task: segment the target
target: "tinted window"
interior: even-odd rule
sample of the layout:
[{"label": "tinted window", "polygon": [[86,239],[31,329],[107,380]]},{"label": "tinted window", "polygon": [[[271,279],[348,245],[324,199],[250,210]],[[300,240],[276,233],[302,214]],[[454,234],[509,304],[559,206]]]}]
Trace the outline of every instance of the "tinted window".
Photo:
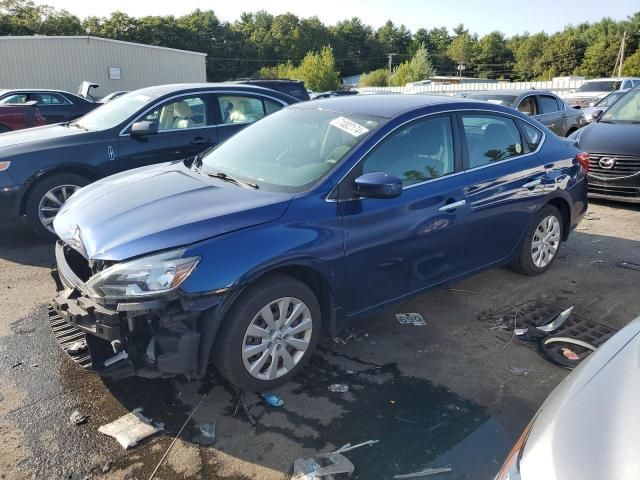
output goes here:
[{"label": "tinted window", "polygon": [[542,132],[528,123],[524,122],[520,122],[529,150],[530,151],[534,151],[538,146],[542,138]]},{"label": "tinted window", "polygon": [[525,97],[520,103],[517,108],[517,110],[528,115],[532,116],[538,114],[535,98],[532,94],[531,96]]},{"label": "tinted window", "polygon": [[540,111],[541,114],[550,113],[554,112],[559,111],[559,107],[556,101],[555,97],[543,95],[538,96]]},{"label": "tinted window", "polygon": [[262,99],[248,96],[236,96],[220,95],[218,100],[222,117],[222,123],[225,124],[251,123],[265,116],[265,110]]},{"label": "tinted window", "polygon": [[599,92],[619,90],[622,82],[620,81],[589,81],[580,86],[576,91],[579,92]]},{"label": "tinted window", "polygon": [[478,115],[464,114],[462,118],[469,156],[469,167],[472,168],[514,157],[522,154],[523,150],[519,131],[514,121],[508,118],[496,115]]},{"label": "tinted window", "polygon": [[25,94],[14,94],[6,97],[0,100],[1,105],[2,104],[15,104],[26,103],[27,101],[27,95]]},{"label": "tinted window", "polygon": [[362,162],[362,174],[371,172],[380,171],[393,175],[401,179],[404,185],[409,185],[449,174],[454,171],[454,161],[452,131],[450,117],[446,116],[417,121],[392,133],[368,156]]},{"label": "tinted window", "polygon": [[72,103],[61,95],[50,93],[38,93],[33,95],[33,99],[37,101],[37,106],[58,105],[67,105]]},{"label": "tinted window", "polygon": [[203,127],[207,125],[207,115],[205,103],[203,97],[187,97],[176,101],[175,100],[161,105],[144,116],[141,120],[157,122],[159,131],[194,128]]},{"label": "tinted window", "polygon": [[467,98],[470,98],[478,100],[482,100],[486,101],[490,103],[508,106],[512,106],[517,97],[512,95],[488,94],[478,94],[472,93],[467,95]]},{"label": "tinted window", "polygon": [[613,104],[602,116],[599,121],[601,123],[640,123],[640,90],[632,90],[626,94]]},{"label": "tinted window", "polygon": [[267,115],[268,115],[280,109],[284,106],[280,104],[269,100],[264,99],[264,103],[265,111]]}]

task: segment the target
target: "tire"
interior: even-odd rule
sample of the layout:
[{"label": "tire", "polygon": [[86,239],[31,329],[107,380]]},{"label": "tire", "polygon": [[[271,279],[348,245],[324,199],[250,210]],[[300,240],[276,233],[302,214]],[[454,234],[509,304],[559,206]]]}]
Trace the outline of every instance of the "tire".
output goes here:
[{"label": "tire", "polygon": [[[55,195],[59,202],[63,201],[59,206],[45,199],[46,194],[60,188],[67,193],[66,198],[76,190],[90,183],[90,180],[80,175],[74,174],[55,174],[44,178],[34,186],[28,195],[25,206],[26,222],[30,229],[36,234],[45,240],[52,241],[57,238],[56,234],[51,230],[46,227],[40,217],[40,209],[50,209],[46,214],[55,216],[55,208],[60,208],[64,202],[63,195],[59,196]],[[52,222],[53,217],[46,217],[51,219]]]},{"label": "tire", "polygon": [[[235,386],[247,391],[258,392],[268,391],[286,382],[296,375],[308,360],[316,346],[321,331],[321,310],[317,298],[308,286],[288,275],[271,273],[247,288],[231,307],[223,319],[213,348],[213,362],[219,373]],[[291,316],[295,305],[299,302],[305,306],[298,307],[298,314],[294,317],[289,329],[312,326],[294,335],[281,336],[288,331],[284,325],[279,333],[276,329],[271,329],[274,336],[268,336],[270,329],[261,312],[273,303],[284,298],[289,298],[287,313]],[[280,308],[274,305],[271,309],[273,319],[278,320]],[[253,333],[267,334],[267,336],[250,336],[248,330],[251,325]],[[302,352],[299,348],[303,341],[308,345]],[[277,377],[268,378],[273,371]],[[289,342],[295,343],[299,349],[294,348]],[[284,352],[289,355],[285,362]],[[252,366],[254,373],[249,372]],[[270,368],[275,364],[276,369]]]},{"label": "tire", "polygon": [[[546,205],[536,214],[527,230],[520,245],[515,259],[512,264],[513,269],[522,274],[531,276],[538,275],[549,269],[556,259],[562,242],[563,232],[563,219],[561,214],[557,208],[551,205]],[[540,246],[534,250],[534,239],[545,239]],[[549,226],[549,220],[553,226],[551,229],[553,233],[544,230]]]}]

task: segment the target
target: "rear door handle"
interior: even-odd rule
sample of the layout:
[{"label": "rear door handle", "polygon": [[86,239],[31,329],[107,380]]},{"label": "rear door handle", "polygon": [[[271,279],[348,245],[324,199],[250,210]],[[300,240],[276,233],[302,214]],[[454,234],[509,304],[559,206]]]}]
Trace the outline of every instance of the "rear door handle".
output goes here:
[{"label": "rear door handle", "polygon": [[531,189],[542,184],[542,180],[538,178],[538,179],[530,181],[522,185],[522,189]]},{"label": "rear door handle", "polygon": [[459,201],[446,204],[439,208],[440,213],[441,212],[449,212],[465,205],[466,205],[466,200],[461,200]]},{"label": "rear door handle", "polygon": [[211,139],[203,137],[195,137],[191,142],[191,144],[196,145],[200,145],[207,144],[211,143]]}]

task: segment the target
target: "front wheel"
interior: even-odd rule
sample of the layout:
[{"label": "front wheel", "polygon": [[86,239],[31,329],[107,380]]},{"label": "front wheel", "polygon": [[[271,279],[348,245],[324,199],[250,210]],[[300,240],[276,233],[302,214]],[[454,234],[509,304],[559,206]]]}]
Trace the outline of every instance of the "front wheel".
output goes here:
[{"label": "front wheel", "polygon": [[520,273],[531,276],[540,274],[549,269],[556,258],[561,244],[562,236],[562,216],[557,208],[551,205],[547,205],[538,212],[521,243],[517,256],[513,263],[513,268]]},{"label": "front wheel", "polygon": [[239,388],[249,391],[268,391],[284,383],[296,375],[310,357],[319,338],[321,326],[321,310],[316,297],[308,286],[292,277],[282,274],[273,274],[265,277],[247,289],[231,308],[223,320],[214,347],[213,357],[215,366],[224,377]]}]

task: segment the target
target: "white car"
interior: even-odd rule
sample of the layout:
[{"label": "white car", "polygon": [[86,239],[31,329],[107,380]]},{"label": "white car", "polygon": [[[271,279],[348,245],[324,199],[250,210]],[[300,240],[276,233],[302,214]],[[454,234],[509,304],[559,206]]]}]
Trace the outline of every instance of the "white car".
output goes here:
[{"label": "white car", "polygon": [[629,89],[640,85],[640,78],[636,77],[620,77],[618,78],[601,78],[588,80],[584,83],[574,92],[564,96],[564,99],[570,106],[580,108],[587,108],[592,104],[603,98],[613,91]]}]

